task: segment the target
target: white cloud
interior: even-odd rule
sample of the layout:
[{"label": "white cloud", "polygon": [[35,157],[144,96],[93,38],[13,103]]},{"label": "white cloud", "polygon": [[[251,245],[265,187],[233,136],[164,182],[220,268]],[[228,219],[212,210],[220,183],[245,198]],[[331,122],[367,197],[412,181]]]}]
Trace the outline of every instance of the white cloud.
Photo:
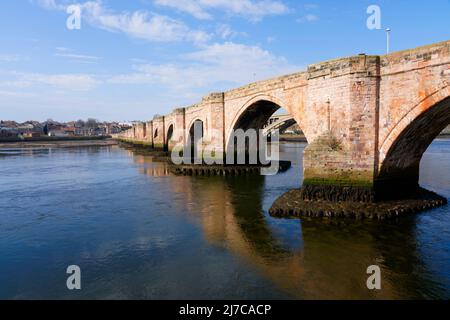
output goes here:
[{"label": "white cloud", "polygon": [[221,24],[216,27],[216,33],[220,38],[224,39],[228,39],[233,38],[239,36],[247,36],[247,33],[243,32],[238,32],[233,30],[229,25],[225,24]]},{"label": "white cloud", "polygon": [[280,1],[274,0],[154,0],[155,3],[161,6],[165,6],[179,10],[190,14],[198,19],[213,19],[213,16],[210,11],[215,10],[223,10],[228,14],[242,16],[254,21],[260,20],[266,16],[284,14],[289,11],[288,7]]},{"label": "white cloud", "polygon": [[25,92],[10,91],[0,90],[0,96],[3,97],[15,97],[13,98],[20,97],[31,97],[35,96],[34,94]]},{"label": "white cloud", "polygon": [[[196,43],[201,43],[207,41],[210,36],[204,31],[191,29],[182,22],[169,17],[145,11],[138,11],[117,13],[104,6],[102,1],[98,0],[94,1],[89,1],[79,4],[82,10],[82,19],[87,21],[91,25],[112,32],[120,32],[132,37],[152,41],[159,42],[188,41]],[[68,6],[53,0],[40,0],[39,4],[47,9],[64,10]]]},{"label": "white cloud", "polygon": [[32,75],[27,75],[28,79],[33,82],[40,83],[62,89],[74,90],[79,91],[85,91],[90,90],[96,87],[100,82],[90,75],[80,74],[59,74],[55,75],[39,74],[30,74]]},{"label": "white cloud", "polygon": [[72,51],[71,49],[64,47],[56,47],[55,49],[59,52],[68,52]]},{"label": "white cloud", "polygon": [[60,57],[67,58],[77,62],[92,63],[99,60],[101,58],[94,56],[82,55],[78,54],[64,53],[56,53],[55,56]]},{"label": "white cloud", "polygon": [[191,29],[181,22],[165,16],[154,14],[144,11],[137,11],[130,13],[126,13],[116,14],[111,12],[103,7],[100,2],[86,2],[83,6],[83,14],[87,14],[87,19],[94,25],[107,30],[114,31],[123,32],[133,37],[153,41],[167,42],[176,41],[190,41],[200,43],[208,40],[209,36],[205,32]]},{"label": "white cloud", "polygon": [[178,64],[142,64],[134,66],[135,73],[121,75],[113,77],[109,80],[110,83],[119,84],[164,85],[167,90],[174,91],[185,96],[192,97],[195,92],[207,93],[211,90],[224,90],[258,80],[301,70],[303,68],[289,64],[285,58],[276,56],[256,46],[250,46],[229,42],[204,46],[201,50],[181,56]]},{"label": "white cloud", "polygon": [[[136,84],[162,87],[167,92],[176,92],[182,96],[199,98],[210,91],[225,90],[251,82],[289,73],[301,70],[302,67],[289,64],[285,58],[277,56],[257,46],[252,46],[230,42],[202,46],[199,50],[186,54],[177,57],[176,63],[156,64],[148,63],[143,60],[134,60],[133,73],[108,76],[104,75],[78,74],[52,74],[17,72],[10,72],[6,80],[0,83],[0,89],[11,88],[29,88],[40,91],[41,85],[65,91],[87,91],[95,89],[100,85],[113,84]],[[61,55],[71,55],[65,50],[59,50]]]},{"label": "white cloud", "polygon": [[73,53],[71,49],[63,47],[56,47],[57,53],[55,53],[55,56],[58,57],[69,59],[69,60],[81,63],[92,63],[97,62],[101,58],[96,56],[88,55]]},{"label": "white cloud", "polygon": [[224,24],[217,26],[217,32],[222,39],[225,39],[230,37],[233,36],[234,32],[233,31],[229,25],[222,25]]},{"label": "white cloud", "polygon": [[305,17],[305,18],[308,22],[312,22],[318,20],[318,17],[315,15],[311,14],[307,14]]},{"label": "white cloud", "polygon": [[319,5],[318,4],[310,3],[309,4],[305,4],[304,7],[307,10],[311,10],[318,9],[319,7]]},{"label": "white cloud", "polygon": [[317,15],[311,14],[306,14],[306,15],[297,19],[297,22],[301,23],[306,22],[314,22],[318,20],[319,19]]},{"label": "white cloud", "polygon": [[67,5],[60,4],[55,1],[57,0],[37,0],[38,4],[47,9],[52,10],[65,10],[66,6]]},{"label": "white cloud", "polygon": [[[296,21],[300,23],[304,23],[306,22],[310,23],[319,20],[319,18],[317,14],[309,13],[307,13],[297,19]],[[303,5],[305,11],[317,11],[319,8],[318,4],[310,3],[308,4]]]},{"label": "white cloud", "polygon": [[0,82],[0,86],[6,87],[27,88],[31,88],[42,85],[64,90],[75,91],[85,91],[92,90],[102,82],[91,75],[85,74],[50,74],[34,73],[14,72],[10,72],[14,79],[8,81]]},{"label": "white cloud", "polygon": [[19,55],[13,54],[10,55],[8,54],[0,54],[0,62],[5,62],[9,63],[14,62],[25,61],[30,60],[28,59],[30,58]]},{"label": "white cloud", "polygon": [[155,0],[156,5],[165,6],[179,10],[190,14],[198,19],[205,20],[210,20],[213,18],[198,1],[186,0]]},{"label": "white cloud", "polygon": [[134,58],[130,59],[131,62],[135,64],[141,64],[148,63],[148,60],[140,58]]}]

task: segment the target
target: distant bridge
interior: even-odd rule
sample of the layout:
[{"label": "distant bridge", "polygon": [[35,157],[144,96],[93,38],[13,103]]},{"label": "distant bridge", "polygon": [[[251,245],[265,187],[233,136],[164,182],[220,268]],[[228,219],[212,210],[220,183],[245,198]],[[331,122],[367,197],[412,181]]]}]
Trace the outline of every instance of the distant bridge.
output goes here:
[{"label": "distant bridge", "polygon": [[271,133],[275,130],[277,130],[281,133],[285,131],[287,129],[296,124],[296,122],[293,116],[289,115],[280,115],[276,116],[272,116],[269,120],[267,124],[263,129],[264,131],[264,135],[267,135]]}]

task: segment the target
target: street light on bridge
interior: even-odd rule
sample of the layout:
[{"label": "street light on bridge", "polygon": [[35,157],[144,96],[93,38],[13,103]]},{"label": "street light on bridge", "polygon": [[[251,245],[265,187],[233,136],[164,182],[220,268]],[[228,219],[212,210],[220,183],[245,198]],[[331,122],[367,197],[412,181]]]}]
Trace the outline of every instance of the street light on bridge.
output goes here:
[{"label": "street light on bridge", "polygon": [[387,54],[391,53],[390,52],[390,35],[391,29],[389,28],[386,29],[387,41]]}]

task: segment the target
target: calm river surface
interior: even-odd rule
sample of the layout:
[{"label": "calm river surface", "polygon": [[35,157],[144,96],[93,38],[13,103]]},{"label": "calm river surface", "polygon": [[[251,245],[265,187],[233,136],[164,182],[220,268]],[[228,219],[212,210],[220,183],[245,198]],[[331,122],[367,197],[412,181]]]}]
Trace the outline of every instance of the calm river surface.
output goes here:
[{"label": "calm river surface", "polygon": [[[293,166],[288,172],[270,177],[179,177],[168,174],[164,163],[154,162],[150,157],[117,147],[61,149],[0,150],[0,299],[54,298],[63,299],[93,298],[100,299],[271,299],[368,298],[373,299],[450,298],[450,206],[443,207],[395,222],[373,223],[329,223],[271,218],[267,211],[276,198],[291,188],[300,187],[301,178],[301,160],[304,144],[289,143],[282,146],[283,159],[293,160]],[[421,185],[450,198],[450,140],[437,140],[431,145],[422,162]],[[382,269],[382,291],[369,292],[366,287],[366,268],[374,263]],[[68,265],[80,265],[82,276],[82,291],[69,291],[66,287]]]}]

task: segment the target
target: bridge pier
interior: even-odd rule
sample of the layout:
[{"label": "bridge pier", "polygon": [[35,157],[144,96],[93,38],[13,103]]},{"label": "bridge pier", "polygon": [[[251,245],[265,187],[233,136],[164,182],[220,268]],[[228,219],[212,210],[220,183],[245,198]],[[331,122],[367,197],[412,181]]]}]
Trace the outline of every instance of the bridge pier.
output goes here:
[{"label": "bridge pier", "polygon": [[326,133],[312,142],[304,151],[303,166],[304,180],[300,195],[303,200],[318,201],[341,201],[372,202],[375,200],[374,179],[374,166],[369,166],[361,165],[361,161],[370,163],[374,161],[373,156],[369,155],[363,158],[356,159],[352,159],[350,152],[344,149],[343,143],[331,133]]},{"label": "bridge pier", "polygon": [[[313,133],[309,132],[310,142],[304,153],[304,180],[301,196],[306,200],[373,202],[375,198],[374,181],[376,175],[377,157],[377,142],[379,117],[380,71],[380,57],[362,55],[354,57],[319,64],[308,67],[308,91],[313,92],[315,96],[309,96],[309,104],[314,108],[322,123]],[[314,118],[309,121],[318,122]]]}]

